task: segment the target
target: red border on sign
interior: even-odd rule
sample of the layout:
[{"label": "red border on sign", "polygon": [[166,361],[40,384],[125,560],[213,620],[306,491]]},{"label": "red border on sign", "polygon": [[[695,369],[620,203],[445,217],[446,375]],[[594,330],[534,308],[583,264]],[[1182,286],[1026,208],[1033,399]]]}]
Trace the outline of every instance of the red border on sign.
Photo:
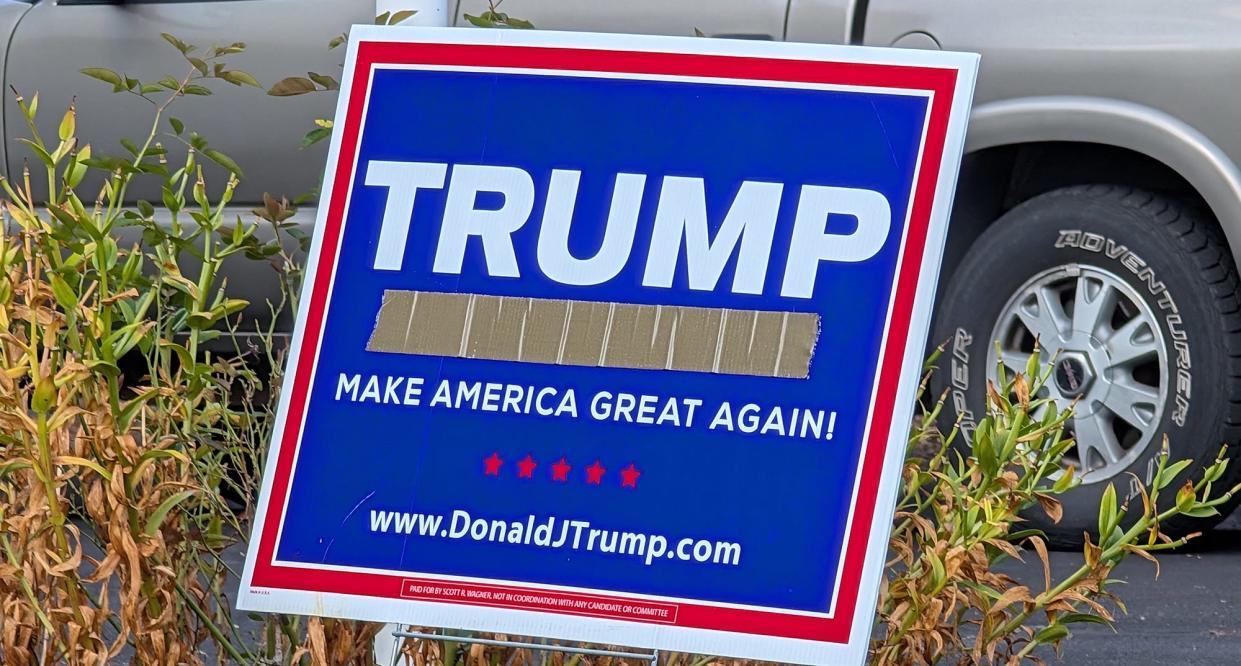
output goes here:
[{"label": "red border on sign", "polygon": [[[933,93],[920,170],[915,184],[903,258],[897,270],[896,291],[889,322],[889,338],[883,354],[851,528],[846,541],[834,615],[830,619],[771,610],[757,610],[715,606],[707,602],[659,602],[610,594],[595,595],[498,584],[438,580],[446,588],[525,592],[545,600],[589,598],[645,607],[674,606],[673,621],[607,615],[613,619],[847,644],[853,620],[905,351],[957,78],[957,70],[931,67],[794,60],[753,57],[542,47],[382,42],[361,42],[359,46],[328,208],[314,280],[307,298],[302,350],[295,372],[264,522],[251,582],[251,587],[345,594],[392,599],[406,598],[408,575],[323,570],[274,565],[276,541],[288,492],[320,341],[352,177],[372,68],[378,64],[491,67],[704,77],[825,84],[926,91]],[[453,595],[432,599],[420,594],[420,600],[493,606]],[[553,613],[545,604],[505,603],[502,607]]]}]

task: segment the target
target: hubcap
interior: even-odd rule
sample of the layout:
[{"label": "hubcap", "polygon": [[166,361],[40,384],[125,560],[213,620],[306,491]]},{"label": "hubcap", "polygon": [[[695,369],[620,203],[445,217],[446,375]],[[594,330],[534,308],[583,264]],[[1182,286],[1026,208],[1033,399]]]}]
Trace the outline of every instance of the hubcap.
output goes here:
[{"label": "hubcap", "polygon": [[1053,371],[1053,377],[1060,394],[1069,397],[1075,397],[1085,394],[1094,379],[1094,371],[1090,368],[1088,358],[1081,353],[1070,351],[1064,351],[1056,360]]},{"label": "hubcap", "polygon": [[1102,481],[1122,472],[1151,445],[1159,426],[1167,394],[1167,350],[1153,310],[1130,285],[1108,270],[1074,263],[1040,273],[1020,287],[1003,308],[992,336],[1000,348],[988,348],[987,378],[997,382],[997,362],[1002,362],[1009,373],[1025,371],[1037,337],[1045,363],[1054,360],[1050,378],[1040,390],[1038,397],[1051,399],[1061,411],[1072,406],[1076,414],[1065,428],[1077,443],[1064,462],[1075,466],[1083,483]]}]

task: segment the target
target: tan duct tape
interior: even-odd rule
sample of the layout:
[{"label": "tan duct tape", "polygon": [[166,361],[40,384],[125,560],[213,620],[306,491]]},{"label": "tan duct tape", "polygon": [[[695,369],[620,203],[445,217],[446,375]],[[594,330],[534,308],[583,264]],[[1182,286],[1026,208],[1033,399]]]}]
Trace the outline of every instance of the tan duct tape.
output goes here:
[{"label": "tan duct tape", "polygon": [[366,350],[370,351],[567,365],[708,372],[727,374],[806,379],[819,334],[820,316],[812,313],[783,312],[546,299],[416,291],[387,290]]}]

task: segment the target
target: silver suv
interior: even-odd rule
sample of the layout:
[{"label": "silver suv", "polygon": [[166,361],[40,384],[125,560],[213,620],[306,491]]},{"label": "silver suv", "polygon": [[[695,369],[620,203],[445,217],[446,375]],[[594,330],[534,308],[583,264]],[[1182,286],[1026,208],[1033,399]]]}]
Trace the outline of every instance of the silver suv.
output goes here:
[{"label": "silver suv", "polygon": [[[974,51],[982,54],[982,67],[942,280],[934,340],[949,343],[937,381],[949,397],[947,420],[961,422],[967,434],[983,408],[984,387],[1001,366],[1022,370],[1037,343],[1056,360],[1046,392],[1063,406],[1076,405],[1074,466],[1085,482],[1068,496],[1060,525],[1042,525],[1055,537],[1070,540],[1092,523],[1104,482],[1146,477],[1166,435],[1175,456],[1196,459],[1186,474],[1194,474],[1241,431],[1241,310],[1235,261],[1241,248],[1240,95],[1235,77],[1241,52],[1241,15],[1230,0],[1201,0],[1188,11],[1157,0],[960,0],[951,3],[914,0],[508,0],[504,9],[543,28],[710,36]],[[142,75],[162,74],[169,51],[158,35],[166,31],[194,43],[246,41],[251,47],[237,62],[265,83],[306,70],[332,72],[340,59],[325,43],[350,24],[370,21],[376,7],[367,0],[0,0],[0,33],[9,40],[0,57],[5,84],[26,92],[40,90],[45,109],[66,105],[77,95],[80,133],[100,144],[140,133],[146,120],[138,100],[132,108],[77,74],[83,66],[101,66]],[[258,202],[263,192],[294,194],[313,188],[322,170],[322,150],[298,151],[296,145],[314,117],[329,114],[332,101],[323,95],[293,100],[268,98],[251,90],[227,89],[184,108],[185,119],[249,172],[238,201]],[[241,274],[232,279],[263,313],[262,303],[275,287],[267,274]],[[6,126],[2,157],[10,175],[19,174],[25,155],[18,128]],[[449,0],[454,22],[485,9],[486,0]],[[19,117],[6,101],[4,123]]]}]

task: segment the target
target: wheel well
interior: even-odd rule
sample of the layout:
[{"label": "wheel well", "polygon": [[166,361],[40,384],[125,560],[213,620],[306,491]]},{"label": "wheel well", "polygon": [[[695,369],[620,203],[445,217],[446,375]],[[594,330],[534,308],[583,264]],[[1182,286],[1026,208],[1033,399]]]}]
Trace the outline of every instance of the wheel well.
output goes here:
[{"label": "wheel well", "polygon": [[1209,211],[1205,202],[1193,186],[1170,167],[1142,153],[1109,145],[1074,142],[1041,142],[996,146],[973,152],[963,157],[941,275],[940,290],[975,239],[992,223],[1007,211],[1034,196],[1065,186],[1087,184],[1120,184],[1131,185],[1170,195]]}]

